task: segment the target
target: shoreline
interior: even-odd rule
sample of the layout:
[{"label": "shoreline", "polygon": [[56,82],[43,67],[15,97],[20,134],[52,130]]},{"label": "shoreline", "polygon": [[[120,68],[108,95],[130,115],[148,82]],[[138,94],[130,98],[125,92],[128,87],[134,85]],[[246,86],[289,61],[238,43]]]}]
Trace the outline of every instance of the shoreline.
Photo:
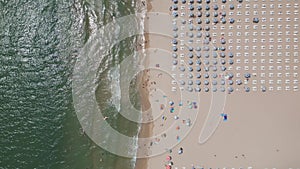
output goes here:
[{"label": "shoreline", "polygon": [[[144,70],[140,75],[138,78],[139,80],[139,85],[137,86],[139,89],[139,93],[141,100],[141,111],[143,112],[150,108],[151,106],[149,99],[149,86],[148,81],[149,83],[149,77],[147,69],[146,71]],[[138,134],[138,138],[142,138],[151,137],[153,133],[153,129],[154,127],[153,123],[143,123],[145,124],[141,124],[141,126],[140,130]],[[136,161],[135,169],[147,169],[148,167],[148,158],[138,158]],[[145,57],[141,59],[141,63],[139,63],[145,67],[148,67],[149,63],[149,59],[146,52],[144,56]],[[149,38],[150,38],[148,33],[144,34],[144,50],[148,48],[149,48]],[[142,1],[140,2],[146,6],[146,13],[150,11],[151,9],[151,5],[150,1],[145,0],[147,1]],[[144,143],[138,141],[138,147],[143,146]],[[141,153],[139,147],[137,153]],[[144,24],[146,24],[146,21],[144,21]]]}]

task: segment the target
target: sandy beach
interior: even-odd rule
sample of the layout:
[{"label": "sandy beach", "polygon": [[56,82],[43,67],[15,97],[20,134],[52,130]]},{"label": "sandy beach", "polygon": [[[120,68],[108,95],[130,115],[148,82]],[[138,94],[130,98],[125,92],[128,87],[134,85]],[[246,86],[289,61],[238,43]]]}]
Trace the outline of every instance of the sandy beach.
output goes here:
[{"label": "sandy beach", "polygon": [[[144,65],[149,68],[141,79],[145,88],[140,88],[143,110],[150,108],[149,123],[142,125],[139,137],[152,137],[150,142],[139,141],[139,146],[147,147],[148,152],[138,151],[139,157],[148,157],[137,159],[136,169],[157,169],[169,167],[175,169],[226,168],[300,168],[300,161],[298,154],[300,150],[300,117],[298,100],[300,96],[298,89],[298,64],[298,33],[297,18],[298,2],[292,2],[282,5],[278,2],[265,1],[260,4],[255,1],[229,1],[225,4],[220,1],[202,2],[202,21],[208,23],[200,23],[202,36],[198,41],[196,36],[198,27],[189,30],[188,23],[189,19],[193,20],[193,24],[197,26],[196,17],[188,17],[190,11],[196,12],[199,5],[196,0],[193,4],[178,2],[153,0],[148,2],[148,13],[145,20],[146,44],[147,60]],[[197,66],[193,66],[199,59],[201,63],[201,84],[197,85]],[[204,18],[214,19],[214,12],[218,13],[219,23],[210,23]],[[202,48],[201,52],[202,56],[198,57],[197,46]],[[178,17],[172,17],[174,11],[178,11]],[[179,9],[171,11],[175,4]],[[193,51],[194,57],[184,57],[189,55]],[[258,18],[259,22],[255,23],[253,18]],[[192,4],[195,10],[189,10]],[[226,18],[226,22],[222,23],[222,18]],[[174,33],[174,24],[178,27]],[[175,51],[174,46],[179,47]],[[206,45],[209,49],[205,51]],[[190,36],[191,32],[195,36]],[[206,73],[209,77],[205,78]]]}]

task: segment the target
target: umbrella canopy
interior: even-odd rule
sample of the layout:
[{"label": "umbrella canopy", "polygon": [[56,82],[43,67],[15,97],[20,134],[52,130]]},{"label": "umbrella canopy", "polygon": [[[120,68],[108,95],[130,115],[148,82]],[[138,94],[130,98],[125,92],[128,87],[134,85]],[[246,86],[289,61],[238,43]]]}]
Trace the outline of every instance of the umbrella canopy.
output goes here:
[{"label": "umbrella canopy", "polygon": [[201,47],[197,46],[196,49],[196,51],[201,51]]},{"label": "umbrella canopy", "polygon": [[190,0],[191,5],[193,2],[194,4],[194,0]]},{"label": "umbrella canopy", "polygon": [[217,61],[217,60],[214,59],[212,62],[215,66],[218,62]]},{"label": "umbrella canopy", "polygon": [[195,91],[200,92],[201,90],[198,86],[197,88],[196,86]]},{"label": "umbrella canopy", "polygon": [[210,15],[211,14],[207,11],[205,14],[206,17],[209,17]]},{"label": "umbrella canopy", "polygon": [[179,56],[175,53],[173,53],[172,56],[173,58],[177,58]]},{"label": "umbrella canopy", "polygon": [[181,80],[180,79],[180,84],[183,85],[185,85],[185,81]]},{"label": "umbrella canopy", "polygon": [[199,66],[197,66],[196,69],[197,72],[200,72],[201,71],[201,67]]},{"label": "umbrella canopy", "polygon": [[188,53],[188,57],[191,58],[193,58],[193,53],[189,52],[191,53]]},{"label": "umbrella canopy", "polygon": [[233,59],[229,59],[228,62],[231,66],[234,62]]},{"label": "umbrella canopy", "polygon": [[207,81],[206,79],[204,82],[205,85],[208,85],[209,83],[208,79]]},{"label": "umbrella canopy", "polygon": [[188,78],[191,78],[189,79],[193,78],[193,74],[191,73],[189,73],[188,76]]},{"label": "umbrella canopy", "polygon": [[171,100],[169,103],[170,106],[173,106],[174,104],[173,100],[172,102]]},{"label": "umbrella canopy", "polygon": [[182,3],[185,4],[186,2],[186,0],[182,0]]},{"label": "umbrella canopy", "polygon": [[194,6],[193,5],[189,5],[189,10],[192,10],[190,11],[194,10]]},{"label": "umbrella canopy", "polygon": [[178,2],[178,0],[173,0],[173,1],[176,5]]},{"label": "umbrella canopy", "polygon": [[212,89],[213,92],[216,92],[217,90],[216,86],[215,88],[214,86]]},{"label": "umbrella canopy", "polygon": [[225,56],[226,56],[224,52],[221,52],[220,55],[220,57],[225,58]]},{"label": "umbrella canopy", "polygon": [[221,40],[221,44],[225,44],[226,42],[226,41],[223,37]]},{"label": "umbrella canopy", "polygon": [[212,77],[215,78],[217,78],[217,74],[215,73],[213,73]]},{"label": "umbrella canopy", "polygon": [[173,46],[172,49],[173,51],[177,51],[178,50],[176,46]]},{"label": "umbrella canopy", "polygon": [[230,4],[230,9],[233,10],[234,9],[234,5],[232,4]]},{"label": "umbrella canopy", "polygon": [[[199,11],[202,10],[202,5],[198,5],[197,8]],[[201,16],[200,15],[200,17],[201,17]]]},{"label": "umbrella canopy", "polygon": [[189,51],[193,51],[193,47],[189,46],[188,49]]},{"label": "umbrella canopy", "polygon": [[235,22],[236,21],[232,18],[230,18],[230,22],[231,24]]},{"label": "umbrella canopy", "polygon": [[231,80],[229,80],[228,83],[229,85],[233,85],[233,81]]},{"label": "umbrella canopy", "polygon": [[202,3],[202,0],[197,0],[197,3]]},{"label": "umbrella canopy", "polygon": [[213,66],[212,69],[213,71],[217,71],[217,67],[215,66]]},{"label": "umbrella canopy", "polygon": [[213,14],[214,17],[217,17],[218,16],[218,12],[215,11]]},{"label": "umbrella canopy", "polygon": [[235,90],[231,87],[228,87],[228,90],[230,93],[234,91]]},{"label": "umbrella canopy", "polygon": [[226,3],[226,0],[222,0],[222,3]]},{"label": "umbrella canopy", "polygon": [[205,60],[204,63],[205,65],[209,65],[209,60]]},{"label": "umbrella canopy", "polygon": [[210,30],[210,27],[209,26],[205,26],[205,30],[208,31]]},{"label": "umbrella canopy", "polygon": [[199,78],[197,79],[201,78],[201,74],[199,73],[197,73],[196,76],[196,78]]},{"label": "umbrella canopy", "polygon": [[266,87],[264,86],[261,87],[262,92],[266,92]]},{"label": "umbrella canopy", "polygon": [[250,88],[249,87],[245,87],[245,90],[246,92],[250,92]]},{"label": "umbrella canopy", "polygon": [[221,79],[221,83],[220,81],[221,85],[225,85],[225,80],[223,79]]},{"label": "umbrella canopy", "polygon": [[210,22],[209,18],[206,18],[205,21],[206,24],[209,24]]},{"label": "umbrella canopy", "polygon": [[204,76],[205,78],[209,78],[209,74],[205,73]]},{"label": "umbrella canopy", "polygon": [[204,55],[205,58],[209,58],[209,53],[206,52]]},{"label": "umbrella canopy", "polygon": [[202,37],[202,33],[200,32],[197,33],[197,38],[201,38]]},{"label": "umbrella canopy", "polygon": [[177,44],[179,42],[175,39],[173,39],[172,42],[172,44]]},{"label": "umbrella canopy", "polygon": [[172,8],[174,10],[178,10],[178,6],[177,5],[173,5]]},{"label": "umbrella canopy", "polygon": [[224,11],[220,13],[222,14],[221,15],[224,17],[226,16],[226,12]]},{"label": "umbrella canopy", "polygon": [[201,53],[199,52],[196,53],[197,58],[201,58]]},{"label": "umbrella canopy", "polygon": [[193,83],[192,79],[191,81],[190,79],[188,82],[188,85],[192,85]]},{"label": "umbrella canopy", "polygon": [[224,25],[226,23],[226,19],[224,18],[222,18],[221,21]]},{"label": "umbrella canopy", "polygon": [[208,5],[206,5],[205,9],[208,10],[210,10],[210,6]]},{"label": "umbrella canopy", "polygon": [[194,28],[193,25],[189,25],[189,29],[191,32]]},{"label": "umbrella canopy", "polygon": [[226,70],[226,67],[225,66],[221,66],[221,70],[224,71]]},{"label": "umbrella canopy", "polygon": [[197,20],[198,25],[199,24],[203,23],[202,22],[202,21],[199,17]]},{"label": "umbrella canopy", "polygon": [[253,18],[253,22],[256,23],[260,22],[259,21],[259,19],[257,18]]},{"label": "umbrella canopy", "polygon": [[210,3],[210,0],[206,0],[206,3]]},{"label": "umbrella canopy", "polygon": [[215,9],[213,10],[218,10],[219,9],[217,4],[215,4],[213,8]]},{"label": "umbrella canopy", "polygon": [[188,36],[191,38],[195,35],[191,32],[189,32]]},{"label": "umbrella canopy", "polygon": [[223,46],[221,46],[220,49],[221,51],[225,51],[227,49]]},{"label": "umbrella canopy", "polygon": [[193,70],[193,69],[194,68],[190,67],[188,68],[191,73]]},{"label": "umbrella canopy", "polygon": [[246,78],[250,78],[251,76],[251,74],[249,73],[245,73],[244,77]]},{"label": "umbrella canopy", "polygon": [[204,89],[205,92],[208,92],[209,90],[208,86],[207,88],[206,86]]},{"label": "umbrella canopy", "polygon": [[234,56],[232,52],[229,52],[228,56],[231,58]]},{"label": "umbrella canopy", "polygon": [[189,60],[188,63],[189,65],[193,65],[193,61],[191,60]]},{"label": "umbrella canopy", "polygon": [[173,36],[174,38],[178,38],[178,34],[176,33],[174,33]]},{"label": "umbrella canopy", "polygon": [[221,92],[225,92],[225,88],[223,87],[220,88]]},{"label": "umbrella canopy", "polygon": [[227,63],[226,62],[223,58],[221,61],[221,65],[222,63],[223,65]]},{"label": "umbrella canopy", "polygon": [[242,80],[238,79],[237,78],[236,83],[237,85],[241,85],[242,84]]},{"label": "umbrella canopy", "polygon": [[201,83],[201,81],[200,80],[196,80],[195,83],[196,85],[200,85]]},{"label": "umbrella canopy", "polygon": [[196,62],[197,65],[201,65],[201,60],[197,59]]},{"label": "umbrella canopy", "polygon": [[184,72],[185,70],[186,69],[182,66],[178,69],[180,69],[180,71]]},{"label": "umbrella canopy", "polygon": [[171,156],[167,156],[166,159],[168,161],[172,160],[172,157]]},{"label": "umbrella canopy", "polygon": [[177,65],[178,63],[178,61],[177,60],[173,60],[173,65]]},{"label": "umbrella canopy", "polygon": [[215,80],[213,80],[212,84],[215,85],[217,85],[217,81]]}]

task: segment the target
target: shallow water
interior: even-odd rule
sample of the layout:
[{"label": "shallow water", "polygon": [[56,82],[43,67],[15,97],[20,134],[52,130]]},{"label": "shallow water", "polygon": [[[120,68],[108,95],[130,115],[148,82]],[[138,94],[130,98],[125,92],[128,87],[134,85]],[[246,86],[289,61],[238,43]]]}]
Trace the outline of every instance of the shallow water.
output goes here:
[{"label": "shallow water", "polygon": [[[99,28],[111,21],[113,17],[119,17],[136,12],[132,0],[83,0],[65,1],[43,0],[0,0],[0,7],[0,138],[0,168],[93,168],[113,169],[118,168],[132,168],[132,160],[118,157],[107,152],[98,147],[86,136],[82,132],[73,107],[71,86],[72,80],[72,72],[78,54],[81,48],[92,34]],[[107,64],[100,65],[105,71],[100,75],[99,88],[96,93],[98,97],[99,105],[103,106],[104,114],[113,118],[111,126],[129,135],[135,135],[137,131],[137,124],[125,120],[117,113],[116,109],[110,101],[111,97],[107,80],[109,70],[133,50],[135,43],[134,36],[117,45],[106,58]]]}]

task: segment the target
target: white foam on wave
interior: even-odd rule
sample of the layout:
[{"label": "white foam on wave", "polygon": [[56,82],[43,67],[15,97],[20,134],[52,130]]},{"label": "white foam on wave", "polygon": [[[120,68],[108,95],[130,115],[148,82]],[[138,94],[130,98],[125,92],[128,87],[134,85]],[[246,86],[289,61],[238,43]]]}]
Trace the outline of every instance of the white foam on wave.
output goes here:
[{"label": "white foam on wave", "polygon": [[112,95],[111,100],[112,104],[115,106],[118,111],[120,111],[121,94],[120,81],[120,65],[119,65],[112,68],[109,73],[109,78],[111,83],[110,87]]}]

